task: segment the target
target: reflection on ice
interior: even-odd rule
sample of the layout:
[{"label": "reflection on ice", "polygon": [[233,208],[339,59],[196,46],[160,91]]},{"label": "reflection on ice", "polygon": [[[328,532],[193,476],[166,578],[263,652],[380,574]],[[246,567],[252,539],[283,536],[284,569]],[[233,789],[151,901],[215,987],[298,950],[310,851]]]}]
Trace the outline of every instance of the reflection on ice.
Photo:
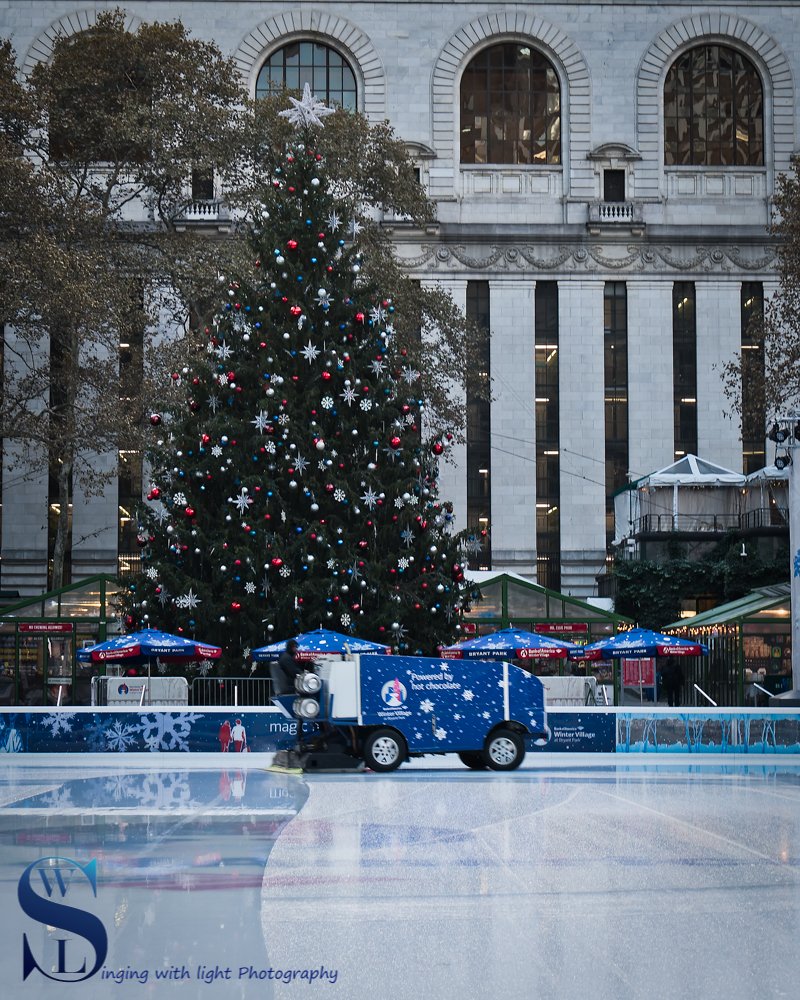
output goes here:
[{"label": "reflection on ice", "polygon": [[[800,860],[800,771],[788,765],[686,765],[535,766],[509,774],[469,772],[446,760],[384,776],[374,774],[293,776],[250,767],[226,768],[214,765],[126,766],[49,767],[25,762],[0,771],[0,883],[2,890],[0,957],[16,994],[57,999],[66,981],[81,980],[81,998],[113,996],[116,990],[164,998],[229,997],[454,998],[631,997],[792,995],[800,970],[794,939],[800,908],[796,887]],[[71,895],[73,907],[95,914],[107,934],[107,954],[98,973],[83,981],[77,969],[91,970],[96,955],[90,938],[64,916]],[[44,921],[20,904],[19,881],[28,869],[36,892],[55,906]],[[23,983],[23,935],[36,966]],[[96,897],[81,872],[96,861]],[[62,894],[54,869],[73,870]],[[743,941],[769,940],[770,948],[743,947]]]}]

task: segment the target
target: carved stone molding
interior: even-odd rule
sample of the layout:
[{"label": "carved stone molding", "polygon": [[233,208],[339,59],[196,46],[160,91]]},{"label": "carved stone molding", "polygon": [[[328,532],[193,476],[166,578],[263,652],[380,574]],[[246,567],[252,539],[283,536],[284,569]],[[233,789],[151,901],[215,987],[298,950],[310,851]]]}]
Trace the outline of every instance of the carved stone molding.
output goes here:
[{"label": "carved stone molding", "polygon": [[422,244],[417,256],[399,256],[403,266],[409,270],[483,271],[508,272],[524,271],[551,272],[558,271],[591,273],[595,272],[685,274],[693,272],[728,274],[743,272],[751,273],[774,270],[777,249],[761,244],[746,248],[735,246],[674,246],[665,244],[631,245],[626,246],[597,244],[538,246],[527,244],[508,246],[489,245],[484,248],[468,247],[462,244],[427,244]]}]

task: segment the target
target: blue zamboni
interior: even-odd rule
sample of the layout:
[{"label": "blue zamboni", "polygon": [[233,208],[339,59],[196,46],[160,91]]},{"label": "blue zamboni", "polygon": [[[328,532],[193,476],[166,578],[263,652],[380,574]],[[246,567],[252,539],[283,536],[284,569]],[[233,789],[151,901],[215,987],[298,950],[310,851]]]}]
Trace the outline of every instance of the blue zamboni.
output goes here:
[{"label": "blue zamboni", "polygon": [[292,705],[296,717],[317,722],[320,729],[299,761],[305,771],[339,768],[343,757],[356,765],[382,772],[392,771],[409,758],[432,754],[457,753],[464,764],[473,769],[514,770],[525,759],[525,737],[546,735],[545,692],[539,679],[505,660],[446,660],[422,657],[354,654],[346,659],[325,661],[318,666],[319,692],[306,697],[299,692]]}]

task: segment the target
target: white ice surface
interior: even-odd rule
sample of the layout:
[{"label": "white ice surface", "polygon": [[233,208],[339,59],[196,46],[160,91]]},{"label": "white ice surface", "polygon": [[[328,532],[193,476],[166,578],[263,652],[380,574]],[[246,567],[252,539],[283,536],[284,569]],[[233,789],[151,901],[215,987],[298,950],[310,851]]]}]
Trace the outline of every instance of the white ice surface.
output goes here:
[{"label": "white ice surface", "polygon": [[[11,997],[93,997],[348,998],[355,1000],[589,1000],[796,997],[800,980],[800,766],[764,758],[747,764],[529,756],[523,769],[509,774],[467,771],[455,758],[426,758],[391,774],[287,776],[265,771],[269,758],[250,754],[244,770],[222,769],[218,755],[13,759],[0,766],[0,966]],[[73,905],[95,910],[108,932],[107,971],[148,972],[148,982],[93,978],[66,986],[36,970],[22,983],[22,934],[43,968],[58,969],[56,939],[71,936],[34,921],[22,910],[16,891],[24,868],[49,855],[98,864],[97,898],[76,884]],[[73,935],[64,947],[67,968],[78,968],[87,943]],[[276,974],[317,970],[337,979],[278,981]],[[155,980],[155,969],[188,971],[182,980]],[[197,973],[229,970],[231,977],[207,982]],[[249,967],[272,978],[248,978]]]}]

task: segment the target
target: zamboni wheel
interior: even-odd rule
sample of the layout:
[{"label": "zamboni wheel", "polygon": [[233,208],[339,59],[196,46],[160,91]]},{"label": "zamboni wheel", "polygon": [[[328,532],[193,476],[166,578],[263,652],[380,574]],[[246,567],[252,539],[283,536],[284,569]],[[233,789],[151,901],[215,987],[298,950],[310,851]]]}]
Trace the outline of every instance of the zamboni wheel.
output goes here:
[{"label": "zamboni wheel", "polygon": [[517,733],[509,729],[501,728],[488,736],[485,744],[484,753],[485,761],[489,768],[500,771],[509,771],[518,768],[525,756],[525,748],[523,738]]},{"label": "zamboni wheel", "polygon": [[397,768],[407,758],[407,749],[404,739],[397,731],[387,728],[383,728],[373,731],[365,740],[362,753],[366,766],[377,772],[388,772]]}]

